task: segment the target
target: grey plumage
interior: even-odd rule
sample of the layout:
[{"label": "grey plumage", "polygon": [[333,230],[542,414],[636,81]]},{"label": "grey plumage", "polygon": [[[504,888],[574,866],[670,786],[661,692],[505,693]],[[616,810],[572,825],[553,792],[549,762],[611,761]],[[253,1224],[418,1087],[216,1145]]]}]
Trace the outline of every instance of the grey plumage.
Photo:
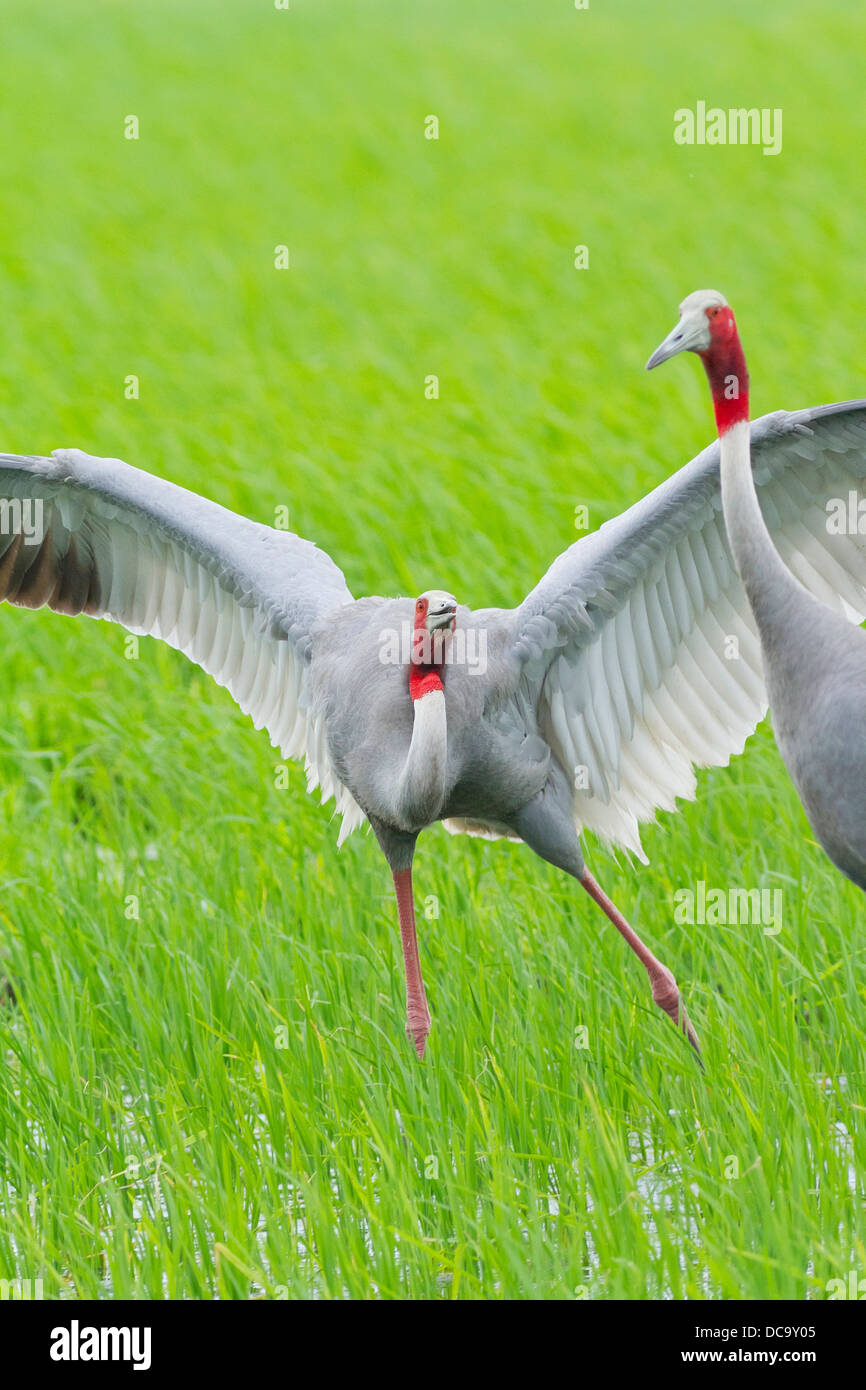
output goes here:
[{"label": "grey plumage", "polygon": [[746,429],[732,431],[722,441],[723,507],[732,547],[758,628],[773,725],[779,749],[799,794],[813,830],[833,863],[862,889],[866,889],[866,633],[821,602],[796,579],[773,546],[752,481]]},{"label": "grey plumage", "polygon": [[[586,886],[646,964],[657,1000],[696,1042],[671,976],[635,937],[586,870],[578,836],[585,828],[642,856],[638,825],[695,791],[694,765],[723,764],[742,747],[767,706],[754,620],[731,556],[722,521],[717,443],[619,517],[568,548],[518,609],[456,609],[456,630],[483,659],[447,662],[442,669],[443,701],[409,699],[407,660],[383,660],[383,636],[412,626],[412,599],[352,598],[338,567],[309,541],[246,520],[196,495],[117,461],[62,449],[49,459],[0,455],[0,504],[29,499],[43,505],[43,539],[28,547],[20,534],[0,534],[0,597],[13,603],[106,618],[180,648],[225,686],[285,755],[305,760],[309,787],[334,800],[343,820],[341,839],[368,818],[396,876],[410,990],[410,1030],[421,1053],[428,1028],[410,972],[414,921],[402,887],[420,830],[440,819],[450,831],[517,838]],[[828,534],[823,507],[866,473],[866,401],[767,417],[752,426],[755,477],[774,540],[810,589],[849,617],[866,612],[866,557],[862,538]],[[728,660],[725,643],[738,639],[739,658]]]},{"label": "grey plumage", "polygon": [[817,603],[805,591],[780,614],[777,622],[760,624],[774,735],[814,832],[833,864],[862,889],[866,891],[866,634]]}]

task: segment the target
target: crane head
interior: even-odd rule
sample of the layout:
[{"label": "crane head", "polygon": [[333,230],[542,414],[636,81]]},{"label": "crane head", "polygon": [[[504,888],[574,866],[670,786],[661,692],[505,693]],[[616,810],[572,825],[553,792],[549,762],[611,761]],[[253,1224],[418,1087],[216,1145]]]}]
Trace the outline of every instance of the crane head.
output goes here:
[{"label": "crane head", "polygon": [[714,290],[698,290],[686,297],[679,306],[680,316],[678,323],[649,358],[646,367],[651,369],[684,350],[693,351],[700,356],[709,382],[719,437],[736,425],[746,425],[749,415],[749,378],[744,355],[733,313],[723,295]]},{"label": "crane head", "polygon": [[449,593],[439,590],[429,590],[421,594],[417,599],[415,605],[415,629],[423,628],[430,633],[440,631],[453,631],[456,626],[457,600]]},{"label": "crane head", "polygon": [[737,333],[733,313],[723,295],[714,290],[698,290],[687,296],[679,306],[679,321],[647,361],[645,369],[650,370],[684,350],[693,351],[701,355],[708,353],[714,347],[725,347]]},{"label": "crane head", "polygon": [[415,603],[415,616],[408,690],[414,701],[434,691],[442,691],[443,668],[456,624],[457,600],[446,591],[430,590],[420,594]]}]

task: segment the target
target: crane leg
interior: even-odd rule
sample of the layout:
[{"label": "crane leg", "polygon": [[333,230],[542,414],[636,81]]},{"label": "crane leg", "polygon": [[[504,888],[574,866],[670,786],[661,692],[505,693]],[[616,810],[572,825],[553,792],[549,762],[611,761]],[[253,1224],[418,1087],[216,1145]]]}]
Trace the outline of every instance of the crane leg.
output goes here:
[{"label": "crane leg", "polygon": [[542,858],[576,878],[605,913],[647,970],[652,988],[653,999],[685,1034],[700,1059],[700,1048],[697,1035],[689,1020],[673,974],[648,949],[586,868],[574,825],[573,812],[573,789],[562,768],[554,765],[544,789],[522,808],[514,820],[514,828],[527,845]]},{"label": "crane leg", "polygon": [[413,1041],[419,1058],[423,1058],[431,1023],[420,965],[416,931],[411,868],[393,871],[393,877],[398,909],[407,988],[407,1014],[406,1033]]},{"label": "crane leg", "polygon": [[584,868],[580,881],[593,900],[599,905],[645,967],[650,978],[653,1001],[666,1012],[678,1028],[683,1031],[700,1059],[700,1047],[697,1035],[689,1019],[677,985],[673,973],[658,960],[642,941],[587,869]]}]

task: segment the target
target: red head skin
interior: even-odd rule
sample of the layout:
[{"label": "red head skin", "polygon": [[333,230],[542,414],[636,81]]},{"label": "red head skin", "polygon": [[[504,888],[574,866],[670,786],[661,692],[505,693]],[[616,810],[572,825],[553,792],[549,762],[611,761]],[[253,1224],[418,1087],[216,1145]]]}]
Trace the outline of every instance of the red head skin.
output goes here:
[{"label": "red head skin", "polygon": [[749,418],[749,379],[744,355],[733,312],[728,306],[712,306],[706,310],[711,339],[709,348],[699,352],[705,368],[711,389],[719,437],[734,425]]},{"label": "red head skin", "polygon": [[[444,651],[443,647],[444,631],[440,634],[427,633],[426,623],[429,601],[425,598],[420,598],[416,601],[411,660],[409,672],[409,695],[414,702],[430,692],[444,689],[442,675]],[[429,659],[434,651],[439,654],[438,659]],[[451,631],[456,623],[452,622]]]}]

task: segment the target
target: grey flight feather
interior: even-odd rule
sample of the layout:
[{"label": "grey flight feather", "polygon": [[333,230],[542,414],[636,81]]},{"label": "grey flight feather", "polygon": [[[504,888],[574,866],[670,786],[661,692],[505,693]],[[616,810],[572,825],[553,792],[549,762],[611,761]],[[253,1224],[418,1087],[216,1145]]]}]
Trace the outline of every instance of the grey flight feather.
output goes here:
[{"label": "grey flight feather", "polygon": [[108,619],[135,633],[155,635],[185,653],[228,688],[241,706],[287,755],[305,759],[311,789],[321,785],[323,797],[334,796],[350,827],[363,818],[352,797],[333,777],[325,731],[309,702],[309,663],[313,632],[327,613],[353,601],[341,572],[328,555],[307,540],[248,520],[192,492],[117,460],[92,457],[78,450],[56,450],[50,458],[0,455],[0,507],[25,500],[42,505],[41,542],[27,545],[23,532],[0,534],[0,598],[15,604]]}]

